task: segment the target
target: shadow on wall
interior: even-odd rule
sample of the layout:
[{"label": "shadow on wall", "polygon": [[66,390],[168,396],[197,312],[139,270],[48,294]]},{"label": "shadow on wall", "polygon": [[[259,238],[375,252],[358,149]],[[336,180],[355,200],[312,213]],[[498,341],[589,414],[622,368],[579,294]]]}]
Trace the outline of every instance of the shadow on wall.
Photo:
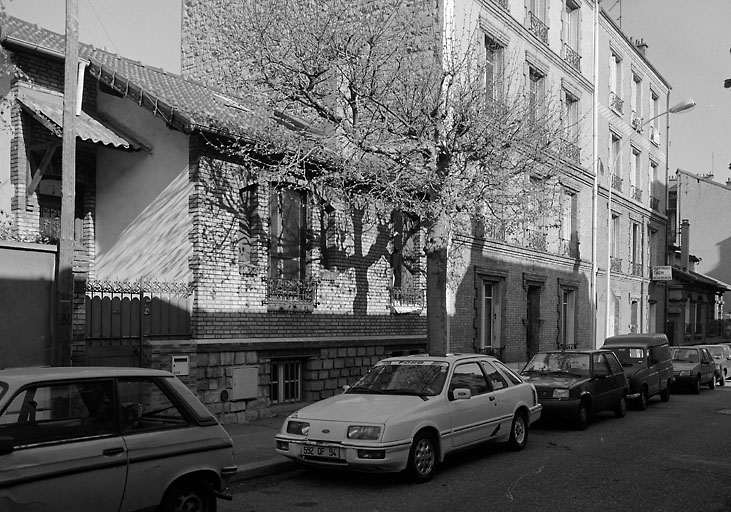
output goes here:
[{"label": "shadow on wall", "polygon": [[[718,256],[719,264],[714,268],[709,270],[707,275],[713,278],[728,284],[731,284],[731,237],[730,237],[717,243]],[[724,313],[727,313],[731,312],[731,292],[724,293]]]}]

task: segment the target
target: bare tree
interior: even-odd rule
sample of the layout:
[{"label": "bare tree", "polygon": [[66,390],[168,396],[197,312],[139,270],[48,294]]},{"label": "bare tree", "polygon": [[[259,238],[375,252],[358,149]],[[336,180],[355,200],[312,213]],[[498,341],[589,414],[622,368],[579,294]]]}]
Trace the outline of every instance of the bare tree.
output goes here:
[{"label": "bare tree", "polygon": [[548,92],[530,88],[522,67],[504,65],[501,82],[486,81],[485,41],[467,24],[457,32],[450,29],[451,21],[438,22],[427,2],[392,0],[353,2],[349,0],[253,0],[245,4],[243,18],[231,17],[229,52],[243,57],[239,74],[227,76],[231,89],[249,92],[268,104],[284,127],[265,129],[252,141],[237,149],[239,156],[257,154],[257,163],[269,172],[304,184],[312,190],[331,192],[353,204],[379,204],[417,217],[426,233],[423,247],[427,257],[428,351],[436,353],[446,351],[447,329],[448,246],[455,234],[474,233],[476,227],[489,234],[499,232],[504,239],[546,222],[547,213],[555,202],[554,187],[566,127]]}]

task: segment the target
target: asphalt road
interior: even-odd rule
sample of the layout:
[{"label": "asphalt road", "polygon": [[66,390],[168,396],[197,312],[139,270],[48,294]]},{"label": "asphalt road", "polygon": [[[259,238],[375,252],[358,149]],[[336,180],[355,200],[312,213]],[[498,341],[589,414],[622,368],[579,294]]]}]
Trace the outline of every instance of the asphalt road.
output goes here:
[{"label": "asphalt road", "polygon": [[638,511],[731,512],[731,385],[713,390],[703,389],[700,395],[674,393],[667,404],[654,397],[645,411],[630,410],[625,418],[617,420],[611,412],[599,414],[585,432],[574,431],[569,425],[539,423],[531,428],[527,448],[517,453],[498,445],[489,445],[449,457],[431,481],[420,485],[412,484],[401,475],[377,475],[336,471],[298,470],[270,477],[242,482],[228,490],[234,493],[234,502],[219,502],[220,512],[316,511],[373,512],[397,511],[401,512],[494,511]]}]

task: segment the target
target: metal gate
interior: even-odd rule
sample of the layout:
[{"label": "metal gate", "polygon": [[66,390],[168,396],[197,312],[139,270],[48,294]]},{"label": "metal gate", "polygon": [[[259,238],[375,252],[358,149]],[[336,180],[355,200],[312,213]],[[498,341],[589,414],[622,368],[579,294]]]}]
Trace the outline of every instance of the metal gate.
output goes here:
[{"label": "metal gate", "polygon": [[152,339],[186,339],[190,337],[190,323],[192,287],[187,283],[142,280],[133,282],[123,281],[89,280],[86,284],[86,361],[90,365],[131,366],[143,366],[143,360],[145,340]]}]

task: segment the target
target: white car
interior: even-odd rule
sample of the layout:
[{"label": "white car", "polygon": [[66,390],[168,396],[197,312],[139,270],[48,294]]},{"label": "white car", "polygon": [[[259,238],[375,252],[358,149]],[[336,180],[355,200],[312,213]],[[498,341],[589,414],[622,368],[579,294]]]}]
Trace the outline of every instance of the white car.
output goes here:
[{"label": "white car", "polygon": [[458,354],[443,356],[416,355],[384,359],[376,364],[359,380],[342,394],[331,397],[305,407],[287,417],[276,439],[276,452],[302,464],[367,471],[395,472],[406,470],[415,481],[422,482],[431,478],[438,465],[447,454],[488,441],[508,442],[516,451],[524,448],[527,442],[529,426],[540,418],[542,407],[539,403],[535,389],[498,360],[491,356]]},{"label": "white car", "polygon": [[169,372],[136,368],[15,368],[0,371],[0,510],[34,511],[39,510],[111,512],[149,510],[165,512],[215,512],[216,500],[237,468],[233,463],[233,443],[226,431],[185,385]]},{"label": "white car", "polygon": [[731,377],[730,373],[731,371],[731,348],[726,344],[708,344],[699,346],[707,348],[716,363],[717,369],[717,382],[720,386],[724,386],[727,379]]}]

